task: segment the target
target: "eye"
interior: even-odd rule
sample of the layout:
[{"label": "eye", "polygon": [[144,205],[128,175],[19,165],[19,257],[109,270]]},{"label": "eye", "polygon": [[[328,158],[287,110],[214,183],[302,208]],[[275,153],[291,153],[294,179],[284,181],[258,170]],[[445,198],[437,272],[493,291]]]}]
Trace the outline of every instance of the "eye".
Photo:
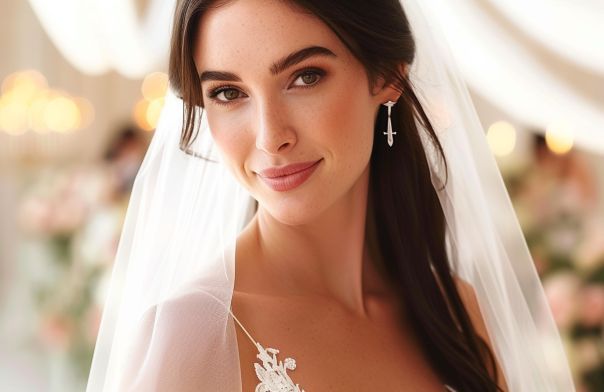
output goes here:
[{"label": "eye", "polygon": [[[225,87],[220,87],[213,90],[208,93],[208,97],[212,99],[215,102],[222,105],[229,105],[231,101],[235,100],[240,92],[238,89],[228,86],[223,86]],[[216,97],[222,93],[226,99],[217,99]]]},{"label": "eye", "polygon": [[301,79],[304,84],[300,87],[309,87],[313,86],[318,83],[312,81],[319,80],[325,75],[325,71],[318,69],[306,69],[297,75],[296,80]]},{"label": "eye", "polygon": [[[214,102],[221,105],[229,105],[236,101],[239,96],[242,92],[236,88],[231,86],[222,86],[208,92],[207,96]],[[305,88],[309,88],[314,86],[319,83],[315,80],[320,80],[326,73],[324,70],[316,68],[307,68],[298,73],[295,80],[302,80],[304,84],[294,86]],[[218,99],[217,97],[223,93],[225,99]]]}]

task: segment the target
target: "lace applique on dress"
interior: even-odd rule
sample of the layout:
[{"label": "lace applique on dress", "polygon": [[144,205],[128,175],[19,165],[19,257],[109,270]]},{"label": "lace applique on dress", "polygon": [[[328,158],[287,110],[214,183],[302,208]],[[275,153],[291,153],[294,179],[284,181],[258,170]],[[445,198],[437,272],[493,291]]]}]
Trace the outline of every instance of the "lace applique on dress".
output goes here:
[{"label": "lace applique on dress", "polygon": [[296,366],[296,361],[292,358],[288,357],[283,361],[278,361],[276,356],[280,351],[269,347],[265,348],[259,343],[255,341],[231,311],[231,314],[257,348],[258,352],[257,357],[262,363],[254,363],[255,372],[260,382],[255,388],[255,392],[305,392],[298,384],[294,384],[286,370],[295,370]]},{"label": "lace applique on dress", "polygon": [[293,370],[297,367],[294,359],[289,357],[283,362],[277,360],[276,355],[280,351],[273,348],[264,348],[260,343],[256,342],[256,346],[260,352],[257,356],[262,362],[262,366],[258,363],[254,363],[257,377],[261,382],[255,387],[255,392],[305,392],[302,388],[302,391],[297,383],[295,385],[287,373],[287,370]]},{"label": "lace applique on dress", "polygon": [[[255,388],[255,392],[306,392],[302,389],[300,389],[299,384],[294,384],[286,370],[295,370],[296,366],[295,359],[288,357],[283,361],[278,361],[276,356],[280,351],[270,347],[265,348],[259,343],[255,341],[231,311],[229,310],[230,313],[257,348],[259,352],[256,357],[261,360],[263,364],[254,363],[256,374],[260,382]],[[447,392],[459,392],[448,385],[444,385]]]}]

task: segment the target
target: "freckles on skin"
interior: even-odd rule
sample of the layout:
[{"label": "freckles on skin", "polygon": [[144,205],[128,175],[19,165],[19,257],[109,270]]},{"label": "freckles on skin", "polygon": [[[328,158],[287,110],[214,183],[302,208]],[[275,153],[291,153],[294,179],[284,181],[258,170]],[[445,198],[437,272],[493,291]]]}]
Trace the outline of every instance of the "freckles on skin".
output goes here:
[{"label": "freckles on skin", "polygon": [[208,117],[208,124],[210,128],[213,140],[220,151],[223,159],[228,169],[237,180],[249,190],[251,189],[247,185],[249,180],[247,176],[253,175],[253,173],[245,168],[245,162],[241,162],[236,157],[247,156],[250,143],[246,139],[250,137],[242,134],[241,132],[234,132],[220,131],[223,129],[229,129],[229,127],[223,127],[212,123]]},{"label": "freckles on skin", "polygon": [[[304,47],[307,43],[315,41],[314,37],[321,36],[320,30],[325,28],[316,18],[305,13],[293,13],[293,5],[269,0],[252,0],[243,2],[230,2],[218,8],[207,10],[200,20],[195,48],[195,60],[198,70],[211,69],[234,71],[246,81],[247,75],[260,76],[266,80],[274,78],[268,72],[269,61],[278,58],[292,49]],[[211,57],[211,61],[205,60]]]},{"label": "freckles on skin", "polygon": [[[311,219],[348,193],[365,170],[371,155],[376,104],[375,98],[370,93],[365,69],[333,32],[318,18],[305,14],[296,13],[279,1],[250,0],[243,2],[237,2],[209,11],[202,16],[196,44],[196,63],[198,71],[213,70],[233,72],[241,77],[242,82],[204,82],[205,111],[214,141],[230,171],[243,186],[276,217],[292,223]],[[306,185],[290,192],[278,193],[267,188],[252,170],[260,170],[268,166],[285,164],[323,157],[320,168]],[[269,68],[273,61],[295,50],[314,45],[329,48],[338,57],[316,57],[295,65],[276,76],[270,74]],[[240,92],[234,103],[224,106],[209,102],[207,91],[220,86],[229,86]],[[327,73],[319,77],[315,87],[295,88],[292,82],[301,85],[296,73],[307,66],[323,69]],[[271,154],[256,147],[258,136],[273,138],[274,144],[288,139],[290,147]]]},{"label": "freckles on skin", "polygon": [[[369,159],[373,142],[373,131],[374,123],[372,103],[368,97],[367,80],[359,77],[365,72],[361,69],[347,74],[349,78],[345,82],[338,84],[338,88],[334,90],[332,99],[324,106],[327,111],[324,117],[327,122],[326,127],[332,130],[333,142],[340,144],[340,152],[342,156],[353,159],[349,160],[347,169],[352,169],[355,164],[354,160],[363,159]],[[349,65],[350,68],[357,65]]]}]

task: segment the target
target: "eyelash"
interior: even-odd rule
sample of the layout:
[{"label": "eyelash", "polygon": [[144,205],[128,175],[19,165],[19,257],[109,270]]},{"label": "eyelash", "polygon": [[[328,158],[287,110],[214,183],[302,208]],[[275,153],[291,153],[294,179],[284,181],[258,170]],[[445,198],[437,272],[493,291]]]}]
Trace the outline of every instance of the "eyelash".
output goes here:
[{"label": "eyelash", "polygon": [[[232,86],[227,85],[216,88],[208,92],[207,96],[214,102],[220,105],[228,106],[232,104],[236,99],[228,100],[225,101],[216,99],[217,95],[225,91],[232,90],[239,90]],[[319,79],[315,82],[311,84],[300,86],[295,86],[302,88],[310,88],[316,86],[325,75],[327,73],[323,70],[318,68],[306,68],[297,73],[295,80],[296,80],[301,76],[311,74],[318,75]]]}]

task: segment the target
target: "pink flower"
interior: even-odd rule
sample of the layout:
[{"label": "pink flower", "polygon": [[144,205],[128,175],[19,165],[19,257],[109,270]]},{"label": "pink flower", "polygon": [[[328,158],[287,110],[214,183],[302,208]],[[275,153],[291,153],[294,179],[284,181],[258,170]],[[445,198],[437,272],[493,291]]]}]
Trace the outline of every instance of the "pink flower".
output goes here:
[{"label": "pink flower", "polygon": [[86,315],[85,324],[85,334],[88,342],[94,344],[98,335],[102,313],[102,310],[100,306],[96,304],[93,304],[88,311]]},{"label": "pink flower", "polygon": [[572,273],[566,272],[562,272],[554,275],[548,278],[544,281],[544,289],[555,321],[559,328],[564,329],[568,327],[574,321],[577,310],[576,305],[577,291],[580,285],[580,279]]},{"label": "pink flower", "polygon": [[70,339],[73,329],[72,323],[64,316],[56,314],[48,314],[42,319],[40,325],[39,336],[42,342],[48,347],[52,349],[66,350],[70,343]]},{"label": "pink flower", "polygon": [[586,221],[585,228],[585,236],[575,251],[575,258],[577,267],[585,271],[591,271],[598,267],[604,260],[604,224],[599,216],[594,214],[590,219]]},{"label": "pink flower", "polygon": [[46,233],[48,230],[51,212],[51,209],[46,200],[41,197],[36,196],[26,199],[20,206],[18,216],[19,226],[28,233],[38,234],[39,233]]},{"label": "pink flower", "polygon": [[584,287],[581,289],[580,294],[579,319],[585,325],[591,327],[602,325],[604,322],[604,286],[593,284]]},{"label": "pink flower", "polygon": [[55,233],[67,233],[72,232],[82,225],[86,218],[88,213],[86,204],[76,195],[69,195],[68,197],[60,201],[55,201],[53,210],[51,216],[52,217],[51,224],[52,231]]}]

